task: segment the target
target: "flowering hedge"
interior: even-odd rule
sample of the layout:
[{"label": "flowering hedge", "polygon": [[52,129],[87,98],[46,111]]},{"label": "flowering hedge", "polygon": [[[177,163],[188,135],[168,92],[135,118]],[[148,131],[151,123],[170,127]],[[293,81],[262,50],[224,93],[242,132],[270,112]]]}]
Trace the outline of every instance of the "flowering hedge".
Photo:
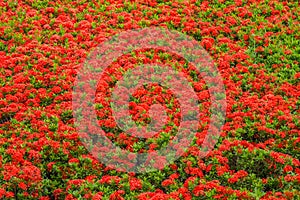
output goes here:
[{"label": "flowering hedge", "polygon": [[[300,97],[300,8],[298,1],[256,0],[173,1],[155,0],[126,1],[106,0],[95,1],[0,0],[0,178],[0,199],[94,199],[154,199],[300,199]],[[115,125],[109,106],[109,97],[111,90],[125,71],[141,64],[158,63],[181,71],[186,74],[198,96],[203,125],[199,129],[195,139],[187,152],[179,159],[162,170],[141,174],[127,173],[105,166],[90,154],[82,144],[75,129],[72,108],[72,91],[78,70],[90,51],[111,36],[126,30],[152,26],[159,26],[184,33],[194,38],[204,47],[214,60],[222,76],[226,90],[227,111],[226,120],[219,139],[214,149],[204,158],[200,159],[197,155],[209,122],[209,99],[208,86],[193,66],[189,65],[184,59],[166,52],[150,49],[135,51],[120,57],[111,65],[106,76],[99,85],[95,105],[99,122],[110,139],[123,148],[135,152],[143,152],[156,150],[165,145],[174,135],[180,119],[180,105],[170,90],[154,84],[140,88],[132,95],[130,106],[132,118],[139,124],[149,124],[149,106],[155,102],[160,103],[167,111],[164,130],[148,140],[140,140],[124,133]]]}]

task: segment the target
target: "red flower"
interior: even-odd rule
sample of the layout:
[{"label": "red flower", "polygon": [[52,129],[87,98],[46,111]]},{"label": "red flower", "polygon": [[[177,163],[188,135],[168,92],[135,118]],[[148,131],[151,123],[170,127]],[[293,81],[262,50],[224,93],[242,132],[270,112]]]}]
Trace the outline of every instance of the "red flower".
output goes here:
[{"label": "red flower", "polygon": [[22,172],[23,172],[21,176],[20,174],[20,178],[24,178],[23,179],[28,181],[32,183],[37,182],[41,180],[42,180],[41,173],[40,169],[37,167],[32,165],[28,165],[28,166],[23,167]]},{"label": "red flower", "polygon": [[68,194],[65,199],[66,200],[77,200],[72,194]]},{"label": "red flower", "polygon": [[248,41],[249,39],[249,35],[245,34],[243,37],[245,41]]},{"label": "red flower", "polygon": [[90,175],[86,177],[85,180],[87,180],[89,182],[94,182],[92,181],[98,177],[94,175]]},{"label": "red flower", "polygon": [[284,179],[285,181],[290,182],[293,180],[293,177],[289,174],[285,176]]},{"label": "red flower", "polygon": [[111,184],[113,180],[116,184],[120,184],[119,183],[121,179],[121,178],[117,176],[112,176],[106,175],[104,176],[103,176],[99,182],[102,183],[106,183]]},{"label": "red flower", "polygon": [[179,174],[177,173],[173,173],[175,174],[170,175],[170,179],[175,179],[179,178]]},{"label": "red flower", "polygon": [[234,176],[228,179],[228,183],[232,184],[237,182],[239,180],[238,177]]},{"label": "red flower", "polygon": [[55,9],[52,7],[48,7],[47,9],[46,7],[46,12],[50,13],[54,13]]},{"label": "red flower", "polygon": [[101,192],[99,192],[95,194],[92,198],[92,200],[101,200],[102,198],[103,193]]},{"label": "red flower", "polygon": [[5,190],[0,188],[0,198],[2,198],[5,194],[6,193]]},{"label": "red flower", "polygon": [[15,196],[13,192],[7,192],[5,196],[7,197],[5,198],[13,198]]},{"label": "red flower", "polygon": [[129,183],[130,185],[130,189],[131,191],[136,190],[138,190],[142,188],[142,183],[139,179],[135,178],[131,178],[133,179],[130,179]]},{"label": "red flower", "polygon": [[55,189],[53,193],[55,197],[57,197],[64,192],[63,191],[62,189]]},{"label": "red flower", "polygon": [[214,41],[214,39],[212,38],[204,38],[201,42],[201,44],[204,48],[208,50],[212,48]]},{"label": "red flower", "polygon": [[77,158],[73,158],[69,160],[69,163],[79,163],[80,162]]},{"label": "red flower", "polygon": [[285,173],[289,172],[293,170],[293,167],[289,165],[286,165],[283,169]]},{"label": "red flower", "polygon": [[126,193],[125,192],[124,190],[119,190],[110,195],[110,200],[123,200],[125,199],[121,196]]},{"label": "red flower", "polygon": [[222,176],[224,173],[228,172],[228,169],[224,166],[217,166],[216,168],[218,176]]},{"label": "red flower", "polygon": [[6,164],[8,165],[4,165],[4,169],[2,173],[4,177],[2,178],[6,181],[9,181],[12,177],[16,177],[20,171],[20,170],[17,166],[10,164]]},{"label": "red flower", "polygon": [[52,88],[52,92],[56,93],[57,94],[61,92],[61,87],[57,86],[55,86]]},{"label": "red flower", "polygon": [[18,184],[19,188],[23,189],[21,190],[26,190],[27,189],[27,185],[23,182],[22,182]]},{"label": "red flower", "polygon": [[174,184],[174,180],[171,179],[167,179],[163,181],[161,185],[164,187]]},{"label": "red flower", "polygon": [[261,46],[258,47],[258,49],[257,47],[255,51],[258,52],[264,52],[264,48]]},{"label": "red flower", "polygon": [[73,186],[79,186],[85,181],[82,179],[75,179],[73,180],[69,180],[67,183],[68,187],[67,185],[67,190],[71,188]]},{"label": "red flower", "polygon": [[51,162],[47,164],[47,167],[49,171],[51,171],[53,166],[55,163],[56,162]]}]

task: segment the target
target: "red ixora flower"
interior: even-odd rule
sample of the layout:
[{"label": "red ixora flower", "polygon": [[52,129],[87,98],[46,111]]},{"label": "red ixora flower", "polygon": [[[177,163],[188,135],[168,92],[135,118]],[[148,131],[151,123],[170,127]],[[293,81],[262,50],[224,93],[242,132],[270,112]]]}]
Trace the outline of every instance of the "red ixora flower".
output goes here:
[{"label": "red ixora flower", "polygon": [[134,190],[138,190],[142,188],[142,183],[139,179],[135,178],[131,178],[129,182],[130,186],[130,190],[133,191]]},{"label": "red ixora flower", "polygon": [[163,181],[161,185],[164,187],[174,184],[174,180],[171,179],[167,179]]},{"label": "red ixora flower", "polygon": [[4,165],[3,169],[4,167],[4,169],[2,173],[3,174],[3,178],[5,181],[9,181],[12,177],[16,177],[19,173],[20,172],[20,168],[14,165],[10,164],[5,164],[7,165]]},{"label": "red ixora flower", "polygon": [[110,200],[123,200],[125,199],[121,196],[125,194],[125,191],[123,190],[117,190],[117,191],[110,195]]},{"label": "red ixora flower", "polygon": [[41,172],[39,168],[35,166],[31,165],[27,165],[22,168],[22,175],[21,173],[20,178],[24,179],[25,180],[30,182],[31,183],[38,182],[42,180]]},{"label": "red ixora flower", "polygon": [[201,44],[204,48],[208,50],[211,49],[214,43],[214,39],[212,38],[204,38],[201,42]]},{"label": "red ixora flower", "polygon": [[103,195],[103,192],[99,192],[95,194],[92,198],[92,200],[101,200]]},{"label": "red ixora flower", "polygon": [[23,182],[21,182],[18,184],[19,188],[21,188],[22,190],[26,190],[27,189],[27,185]]}]

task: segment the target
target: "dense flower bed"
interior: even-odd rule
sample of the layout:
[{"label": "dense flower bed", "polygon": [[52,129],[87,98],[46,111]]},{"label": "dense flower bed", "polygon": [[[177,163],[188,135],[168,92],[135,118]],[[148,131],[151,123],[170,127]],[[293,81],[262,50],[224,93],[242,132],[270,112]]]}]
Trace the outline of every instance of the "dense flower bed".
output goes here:
[{"label": "dense flower bed", "polygon": [[[256,0],[173,1],[155,0],[126,1],[104,0],[96,1],[0,0],[0,187],[0,199],[94,199],[243,199],[300,199],[300,64],[300,8],[298,1]],[[109,37],[126,30],[152,26],[159,26],[184,33],[196,39],[209,53],[214,60],[223,78],[226,89],[227,110],[225,123],[219,139],[213,151],[200,160],[197,153],[207,127],[207,123],[200,127],[196,138],[191,147],[180,159],[158,171],[139,174],[121,172],[105,166],[92,157],[80,141],[74,125],[72,110],[72,90],[77,71],[91,50]],[[165,130],[152,138],[143,141],[127,135],[116,127],[109,108],[109,96],[110,90],[125,71],[142,63],[157,63],[178,69],[186,74],[198,95],[203,122],[209,122],[209,109],[210,102],[206,84],[192,66],[183,59],[169,53],[150,49],[146,49],[121,56],[110,66],[108,75],[99,85],[96,106],[99,122],[111,140],[123,148],[135,152],[141,152],[155,150],[167,144],[180,120],[178,113],[179,105],[171,91],[154,84],[137,90],[132,96],[130,106],[133,119],[142,125],[149,122],[148,108],[154,102],[158,102],[167,110]]]}]

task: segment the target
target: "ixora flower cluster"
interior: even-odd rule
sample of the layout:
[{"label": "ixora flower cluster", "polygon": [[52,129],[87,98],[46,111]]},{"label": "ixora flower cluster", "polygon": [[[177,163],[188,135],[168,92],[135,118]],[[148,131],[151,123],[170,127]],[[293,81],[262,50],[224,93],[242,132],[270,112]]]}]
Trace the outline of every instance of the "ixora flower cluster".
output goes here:
[{"label": "ixora flower cluster", "polygon": [[88,1],[0,0],[0,195],[0,199],[44,200],[105,199],[136,199],[140,200],[181,199],[300,199],[300,66],[300,8],[298,2],[270,0],[169,1],[159,0],[124,1],[110,0]]}]

